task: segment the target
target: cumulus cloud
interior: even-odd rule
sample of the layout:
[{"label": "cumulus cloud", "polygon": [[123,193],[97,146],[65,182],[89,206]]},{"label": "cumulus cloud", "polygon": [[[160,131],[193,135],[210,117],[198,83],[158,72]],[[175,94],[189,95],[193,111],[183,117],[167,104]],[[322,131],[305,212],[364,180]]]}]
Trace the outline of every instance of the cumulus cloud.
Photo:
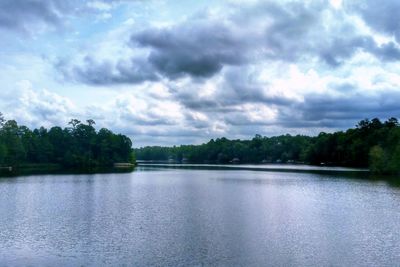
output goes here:
[{"label": "cumulus cloud", "polygon": [[61,21],[60,8],[61,10],[64,6],[61,1],[51,1],[19,0],[5,0],[0,2],[0,27],[12,30],[16,30],[28,32],[30,27],[32,27],[32,24],[39,25],[43,26],[48,24],[53,25],[60,25]]},{"label": "cumulus cloud", "polygon": [[138,45],[141,47],[152,49],[147,59],[156,71],[170,78],[177,78],[186,75],[197,77],[208,77],[220,71],[224,65],[236,65],[241,64],[246,61],[247,47],[245,35],[237,29],[224,24],[223,20],[218,23],[211,22],[203,18],[187,24],[178,25],[167,29],[149,29],[132,35],[131,40],[132,46]]},{"label": "cumulus cloud", "polygon": [[0,28],[12,31],[21,32],[27,34],[31,34],[45,30],[49,28],[57,28],[64,27],[67,21],[70,16],[92,13],[103,13],[109,11],[112,7],[113,4],[121,2],[117,0],[106,1],[104,0],[93,1],[83,0],[70,0],[66,1],[62,0],[2,0],[0,3]]},{"label": "cumulus cloud", "polygon": [[390,36],[394,36],[398,43],[400,40],[400,22],[398,19],[398,15],[400,11],[400,2],[396,0],[387,0],[383,1],[365,0],[362,1],[358,0],[354,0],[352,1],[346,2],[346,8],[351,11],[360,14],[364,21],[368,25],[374,29],[378,32],[382,32]]},{"label": "cumulus cloud", "polygon": [[391,90],[384,90],[381,92],[376,92],[372,94],[367,94],[358,92],[353,94],[335,96],[331,95],[307,95],[303,101],[298,103],[293,103],[292,109],[284,109],[280,110],[277,120],[278,124],[286,128],[309,128],[322,127],[338,129],[350,127],[354,126],[356,122],[364,118],[372,118],[376,117],[386,119],[392,115],[389,114],[394,114],[393,116],[400,116],[400,109],[396,102],[400,100],[400,92]]},{"label": "cumulus cloud", "polygon": [[30,81],[24,80],[16,84],[16,89],[9,93],[7,97],[8,101],[5,103],[7,108],[4,113],[7,118],[17,120],[19,123],[35,127],[55,125],[63,125],[72,118],[79,114],[78,109],[72,102],[71,100],[45,89],[38,90],[34,89]]},{"label": "cumulus cloud", "polygon": [[68,65],[65,61],[60,61],[56,64],[58,69],[63,75],[64,78],[83,83],[94,85],[104,85],[127,84],[132,84],[141,83],[147,81],[157,81],[159,78],[147,61],[140,58],[132,58],[128,60],[120,60],[115,64],[111,61],[106,59],[99,61],[90,56],[86,56],[81,64],[73,66]]},{"label": "cumulus cloud", "polygon": [[[217,137],[245,138],[256,133],[267,134],[299,133],[314,134],[322,130],[336,130],[354,126],[357,121],[365,117],[381,117],[400,116],[400,110],[396,105],[400,100],[398,62],[400,58],[399,25],[394,15],[399,8],[397,1],[376,2],[372,1],[322,1],[226,1],[216,7],[198,11],[181,19],[173,19],[169,21],[143,22],[137,17],[106,32],[72,56],[61,57],[54,66],[75,89],[89,88],[94,92],[107,91],[109,96],[100,103],[91,103],[78,109],[64,98],[47,91],[25,90],[25,97],[18,95],[15,106],[21,106],[20,118],[25,113],[33,115],[24,121],[46,120],[52,122],[72,114],[66,110],[74,110],[78,116],[98,119],[98,124],[132,136],[141,144],[174,144],[198,142]],[[23,18],[17,15],[13,26],[6,26],[6,12],[0,11],[0,27],[22,30],[32,23],[60,27],[68,14],[89,12],[112,13],[115,1],[71,1],[17,1],[22,6],[28,3],[40,7],[29,9]],[[4,1],[4,9],[16,14],[14,2]]]},{"label": "cumulus cloud", "polygon": [[380,45],[372,35],[357,28],[354,18],[343,9],[337,10],[326,1],[302,2],[304,1],[286,2],[263,1],[244,5],[226,5],[226,12],[203,11],[183,21],[169,26],[151,27],[131,34],[126,54],[128,55],[133,51],[141,51],[145,58],[125,57],[115,61],[97,63],[86,58],[84,64],[71,62],[69,68],[73,70],[71,77],[88,84],[137,83],[156,80],[160,76],[173,80],[186,77],[196,78],[208,78],[221,72],[224,67],[252,65],[261,61],[269,62],[280,61],[295,63],[312,62],[316,61],[324,63],[330,67],[341,66],[359,52],[369,53],[382,61],[396,61],[400,59],[400,50],[398,44],[392,41]]},{"label": "cumulus cloud", "polygon": [[[47,127],[58,126],[66,126],[68,121],[74,117],[80,120],[95,119],[97,128],[105,127],[130,136],[135,142],[135,146],[151,143],[165,143],[169,136],[173,135],[177,137],[192,141],[199,137],[203,137],[208,134],[212,135],[210,131],[204,132],[204,127],[199,127],[202,122],[209,124],[208,119],[203,115],[186,110],[178,103],[174,101],[167,101],[150,96],[169,94],[158,86],[150,86],[144,89],[150,94],[135,92],[116,93],[104,104],[90,103],[80,107],[69,98],[44,89],[36,89],[29,80],[24,80],[17,83],[15,89],[5,95],[2,100],[5,108],[3,112],[7,119],[16,119],[19,124],[37,128],[43,126]],[[197,125],[192,124],[197,121]]]}]

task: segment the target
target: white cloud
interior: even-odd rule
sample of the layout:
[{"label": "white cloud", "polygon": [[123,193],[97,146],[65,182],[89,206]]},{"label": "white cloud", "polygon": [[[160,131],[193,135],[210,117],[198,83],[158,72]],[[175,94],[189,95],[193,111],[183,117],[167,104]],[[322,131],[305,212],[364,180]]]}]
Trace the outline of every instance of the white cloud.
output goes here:
[{"label": "white cloud", "polygon": [[108,11],[112,9],[112,5],[108,3],[100,1],[91,1],[87,3],[87,6],[90,8],[102,11]]},{"label": "white cloud", "polygon": [[344,1],[340,0],[330,0],[331,5],[336,9],[340,9],[342,6],[342,2]]},{"label": "white cloud", "polygon": [[[247,138],[257,133],[271,135],[287,133],[316,133],[321,130],[330,131],[350,127],[366,116],[400,116],[400,109],[394,104],[400,100],[399,45],[395,37],[388,34],[390,24],[385,25],[385,31],[381,30],[381,26],[365,20],[365,16],[374,17],[373,9],[363,16],[355,12],[350,12],[345,2],[340,0],[320,1],[253,1],[233,0],[212,4],[204,10],[191,10],[194,15],[169,12],[157,13],[157,1],[152,1],[151,9],[140,1],[126,1],[114,9],[116,2],[98,1],[83,2],[86,9],[72,10],[70,4],[66,5],[69,16],[65,23],[58,22],[62,14],[55,14],[56,22],[66,27],[63,31],[49,32],[41,39],[17,40],[14,48],[4,39],[4,53],[0,53],[1,109],[7,116],[29,126],[64,125],[72,118],[96,120],[98,127],[104,127],[129,135],[136,141],[135,145],[198,143],[214,137]],[[64,65],[67,74],[79,74],[77,79],[58,81],[48,58],[62,58],[70,64]],[[26,27],[29,22],[26,17],[19,16],[20,23],[15,25],[18,29]],[[53,25],[40,17],[35,27]],[[91,23],[75,27],[81,21]],[[110,21],[96,23],[96,18]],[[67,46],[62,40],[71,40]],[[73,17],[79,13],[84,18]],[[168,6],[163,0],[161,5]]]},{"label": "white cloud", "polygon": [[27,125],[32,127],[64,125],[74,116],[78,115],[78,109],[68,98],[64,97],[45,89],[35,90],[29,80],[22,80],[16,85],[16,89],[9,93],[8,96],[10,100],[5,102],[7,108],[4,113],[8,119],[14,119],[21,124]]}]

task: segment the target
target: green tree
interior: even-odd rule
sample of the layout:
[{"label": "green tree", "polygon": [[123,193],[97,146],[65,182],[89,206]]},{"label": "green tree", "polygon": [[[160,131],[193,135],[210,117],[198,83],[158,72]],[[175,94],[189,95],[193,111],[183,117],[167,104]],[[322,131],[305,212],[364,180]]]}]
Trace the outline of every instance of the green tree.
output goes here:
[{"label": "green tree", "polygon": [[370,160],[370,169],[372,172],[379,173],[384,173],[386,170],[386,159],[384,150],[379,146],[378,145],[373,147],[372,147],[369,154]]},{"label": "green tree", "polygon": [[24,162],[26,156],[26,152],[19,135],[19,128],[17,122],[13,120],[8,120],[10,121],[5,122],[2,128],[3,145],[5,144],[7,151],[6,164],[17,165]]},{"label": "green tree", "polygon": [[400,141],[395,148],[390,158],[388,165],[388,170],[390,173],[399,174],[400,172]]}]

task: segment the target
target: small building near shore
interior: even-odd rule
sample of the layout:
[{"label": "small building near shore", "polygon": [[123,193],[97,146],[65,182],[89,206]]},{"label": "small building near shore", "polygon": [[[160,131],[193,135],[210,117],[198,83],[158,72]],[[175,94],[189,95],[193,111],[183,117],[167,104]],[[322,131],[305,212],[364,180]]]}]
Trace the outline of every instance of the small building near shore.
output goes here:
[{"label": "small building near shore", "polygon": [[230,163],[236,164],[240,163],[240,159],[238,158],[233,158],[230,162]]}]

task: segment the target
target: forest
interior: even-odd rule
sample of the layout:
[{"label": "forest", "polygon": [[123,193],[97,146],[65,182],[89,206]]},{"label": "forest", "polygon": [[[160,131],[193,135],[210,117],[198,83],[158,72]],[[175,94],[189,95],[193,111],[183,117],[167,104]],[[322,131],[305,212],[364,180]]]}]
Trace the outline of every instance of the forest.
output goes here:
[{"label": "forest", "polygon": [[95,122],[92,120],[87,120],[85,124],[78,120],[74,119],[69,122],[69,127],[64,128],[58,127],[54,127],[47,129],[43,127],[32,130],[25,126],[19,126],[15,120],[5,120],[0,112],[0,166],[19,166],[29,164],[58,164],[64,167],[77,167],[81,168],[104,167],[111,166],[115,163],[120,162],[134,162],[134,157],[132,151],[132,142],[128,137],[120,134],[115,134],[111,131],[103,128],[98,131],[94,128]]},{"label": "forest", "polygon": [[230,140],[226,138],[211,139],[208,143],[197,145],[185,145],[170,147],[151,146],[134,149],[137,160],[143,160],[198,163],[250,163],[254,164],[265,163],[300,163],[316,165],[323,165],[368,168],[373,172],[380,173],[400,173],[400,127],[397,118],[391,118],[383,122],[377,118],[361,120],[354,128],[333,133],[326,133],[322,132],[318,135],[313,137],[300,135],[293,136],[288,134],[280,136],[268,137],[257,135],[250,140]]}]

